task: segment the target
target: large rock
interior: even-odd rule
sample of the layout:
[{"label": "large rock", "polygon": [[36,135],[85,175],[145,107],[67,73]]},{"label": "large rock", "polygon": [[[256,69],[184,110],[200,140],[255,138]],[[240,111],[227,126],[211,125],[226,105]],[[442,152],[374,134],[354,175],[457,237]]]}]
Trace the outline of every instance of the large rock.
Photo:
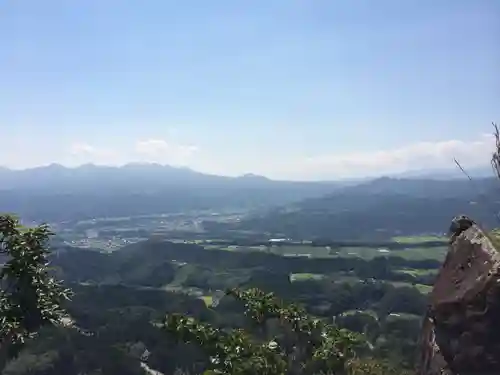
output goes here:
[{"label": "large rock", "polygon": [[454,219],[451,227],[450,248],[430,295],[429,309],[423,323],[419,375],[500,375],[500,255],[491,240],[475,223],[464,217]]}]

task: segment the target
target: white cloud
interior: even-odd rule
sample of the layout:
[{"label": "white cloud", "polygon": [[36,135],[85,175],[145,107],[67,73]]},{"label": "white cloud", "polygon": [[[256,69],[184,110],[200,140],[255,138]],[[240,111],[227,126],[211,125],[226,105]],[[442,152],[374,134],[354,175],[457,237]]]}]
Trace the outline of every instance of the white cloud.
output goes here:
[{"label": "white cloud", "polygon": [[146,162],[175,165],[186,165],[191,161],[193,156],[198,149],[194,146],[184,145],[173,143],[160,139],[150,139],[138,141],[134,144],[124,145],[120,147],[115,146],[114,148],[110,146],[99,147],[83,142],[77,142],[70,145],[69,150],[69,164],[74,165],[88,163],[107,165],[119,165],[134,162]]},{"label": "white cloud", "polygon": [[73,160],[77,163],[86,163],[105,164],[109,164],[111,165],[119,163],[121,157],[120,153],[115,150],[111,148],[102,148],[91,145],[87,143],[78,142],[70,145],[69,149]]},{"label": "white cloud", "polygon": [[135,150],[142,162],[143,161],[173,164],[186,164],[198,150],[197,147],[189,145],[182,145],[171,143],[161,139],[148,139],[136,143]]},{"label": "white cloud", "polygon": [[485,134],[468,141],[458,140],[451,140],[432,142],[421,142],[387,150],[363,151],[349,153],[320,155],[309,158],[302,163],[301,169],[308,174],[313,175],[327,174],[341,176],[376,175],[413,169],[434,168],[451,168],[455,165],[452,159],[456,158],[462,165],[470,167],[488,164],[494,149],[494,139],[492,135]]},{"label": "white cloud", "polygon": [[84,143],[75,143],[70,146],[70,153],[73,155],[85,155],[92,154],[96,151],[94,147],[88,144]]}]

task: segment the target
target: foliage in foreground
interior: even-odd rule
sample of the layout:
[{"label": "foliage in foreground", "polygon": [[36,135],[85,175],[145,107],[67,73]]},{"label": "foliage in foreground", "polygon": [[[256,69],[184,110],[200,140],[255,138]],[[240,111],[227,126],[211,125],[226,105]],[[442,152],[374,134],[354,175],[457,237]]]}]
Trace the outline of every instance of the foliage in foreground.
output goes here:
[{"label": "foliage in foreground", "polygon": [[0,218],[0,265],[2,257],[5,262],[0,272],[0,372],[4,368],[8,360],[16,356],[19,352],[26,339],[33,337],[42,326],[49,324],[59,323],[65,315],[60,303],[69,297],[69,291],[63,288],[60,283],[53,279],[48,272],[48,242],[52,233],[45,224],[34,228],[23,228],[16,218],[3,214]]},{"label": "foliage in foreground", "polygon": [[243,329],[231,330],[219,329],[184,316],[175,314],[167,316],[163,327],[179,341],[199,346],[208,357],[210,365],[204,374],[253,375],[295,375],[324,374],[373,375],[402,375],[403,372],[377,360],[361,358],[360,354],[368,348],[367,343],[362,336],[310,316],[302,309],[292,304],[286,305],[280,301],[271,293],[265,293],[257,289],[251,289],[244,291],[232,290],[227,293],[245,305],[245,313],[251,320],[251,330],[253,335]]}]

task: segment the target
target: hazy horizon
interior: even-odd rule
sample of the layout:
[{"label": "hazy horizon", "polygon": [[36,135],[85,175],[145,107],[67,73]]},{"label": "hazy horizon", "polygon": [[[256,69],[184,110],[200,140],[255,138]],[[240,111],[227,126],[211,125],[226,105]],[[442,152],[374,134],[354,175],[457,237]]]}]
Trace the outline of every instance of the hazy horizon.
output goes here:
[{"label": "hazy horizon", "polygon": [[494,146],[490,122],[500,120],[500,52],[496,46],[500,28],[500,4],[492,0],[444,0],[440,2],[383,0],[375,3],[363,0],[345,2],[284,0],[203,3],[191,0],[175,3],[153,0],[146,3],[91,0],[81,3],[50,0],[42,2],[7,2],[0,17],[0,32],[10,37],[4,40],[0,65],[0,121],[3,145],[0,151],[0,165],[16,169],[56,163],[70,167],[88,163],[114,165],[136,162],[151,162],[186,167],[205,173],[234,176],[250,173],[283,180],[327,180],[399,173],[410,170],[454,168],[455,156],[467,168],[487,166]]}]

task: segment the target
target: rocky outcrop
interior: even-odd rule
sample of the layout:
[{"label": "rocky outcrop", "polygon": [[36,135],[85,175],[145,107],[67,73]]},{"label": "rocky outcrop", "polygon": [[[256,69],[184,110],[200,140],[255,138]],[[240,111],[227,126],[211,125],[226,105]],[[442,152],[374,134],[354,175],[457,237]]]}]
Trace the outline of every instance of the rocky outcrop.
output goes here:
[{"label": "rocky outcrop", "polygon": [[419,375],[500,375],[500,254],[489,237],[471,220],[464,216],[454,218],[450,231],[450,248],[431,293],[428,311],[423,321]]}]

